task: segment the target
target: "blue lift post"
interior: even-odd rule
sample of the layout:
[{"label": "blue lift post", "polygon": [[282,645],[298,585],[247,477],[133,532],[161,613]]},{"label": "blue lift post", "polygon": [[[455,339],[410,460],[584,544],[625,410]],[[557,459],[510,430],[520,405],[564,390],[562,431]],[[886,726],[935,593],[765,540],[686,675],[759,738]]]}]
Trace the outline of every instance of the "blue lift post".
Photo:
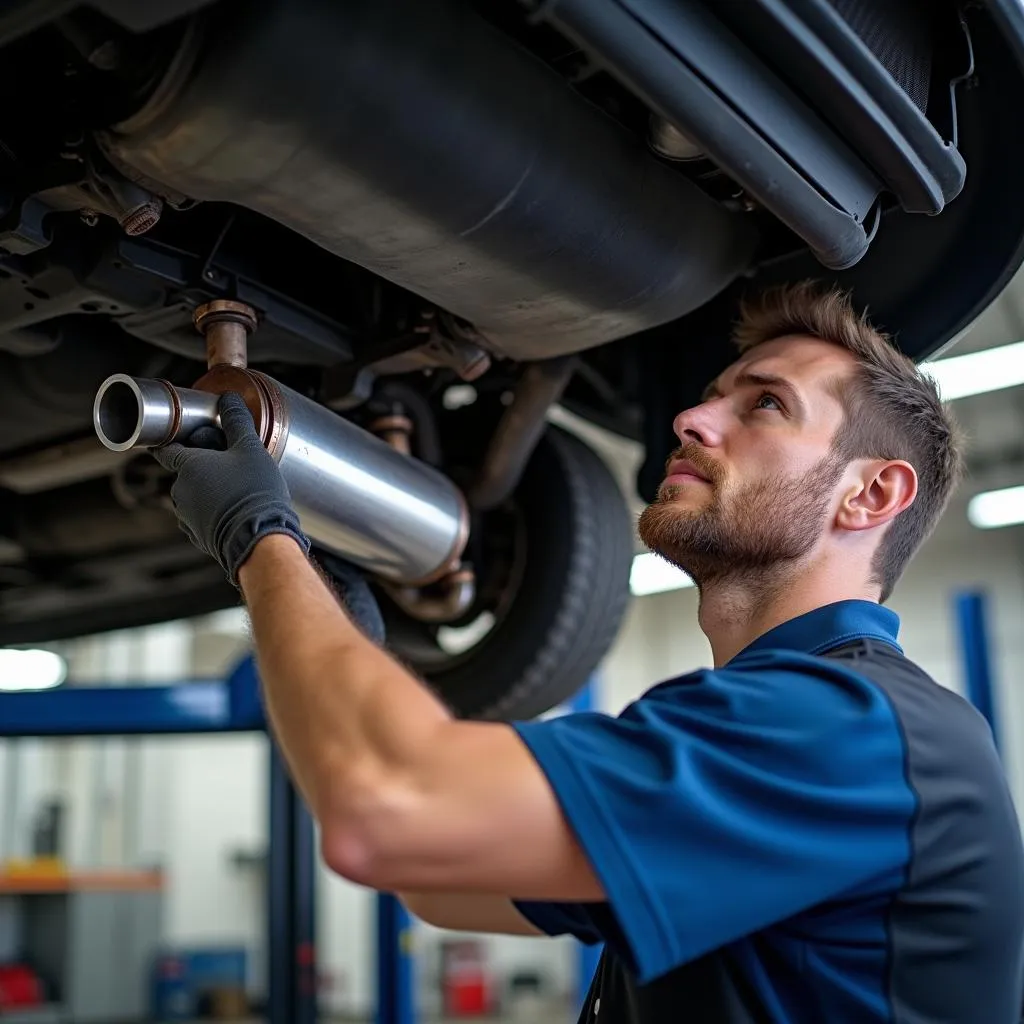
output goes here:
[{"label": "blue lift post", "polygon": [[982,591],[966,591],[955,595],[954,602],[959,635],[961,660],[966,697],[987,720],[992,731],[997,749],[1000,745],[997,708],[995,700],[993,675],[991,665],[987,618],[987,599]]},{"label": "blue lift post", "polygon": [[376,934],[377,940],[376,987],[376,1024],[413,1024],[415,1017],[414,967],[412,951],[412,924],[410,915],[401,902],[392,894],[380,893],[376,898]]},{"label": "blue lift post", "polygon": [[[166,686],[75,687],[41,692],[9,692],[0,696],[0,737],[155,735],[266,731],[255,666],[250,656],[242,661],[225,681],[188,681]],[[317,1013],[315,937],[315,836],[313,822],[288,777],[276,748],[271,740],[268,890],[268,1024],[315,1024]]]}]

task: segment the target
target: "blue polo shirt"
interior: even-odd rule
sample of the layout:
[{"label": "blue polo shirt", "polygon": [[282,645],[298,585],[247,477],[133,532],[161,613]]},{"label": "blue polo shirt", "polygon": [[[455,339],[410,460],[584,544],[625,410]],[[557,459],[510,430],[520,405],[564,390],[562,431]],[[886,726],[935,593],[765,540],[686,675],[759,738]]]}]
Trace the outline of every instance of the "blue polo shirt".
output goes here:
[{"label": "blue polo shirt", "polygon": [[600,1020],[796,1024],[897,1022],[965,1024],[1018,1024],[1024,1002],[1024,857],[1018,820],[987,723],[965,700],[934,682],[902,654],[896,614],[872,602],[843,600],[776,626],[718,669],[702,669],[657,685],[615,717],[587,712],[514,726],[545,774],[607,897],[600,903],[517,902],[520,911],[543,931],[606,945],[585,1015],[600,1011]]}]

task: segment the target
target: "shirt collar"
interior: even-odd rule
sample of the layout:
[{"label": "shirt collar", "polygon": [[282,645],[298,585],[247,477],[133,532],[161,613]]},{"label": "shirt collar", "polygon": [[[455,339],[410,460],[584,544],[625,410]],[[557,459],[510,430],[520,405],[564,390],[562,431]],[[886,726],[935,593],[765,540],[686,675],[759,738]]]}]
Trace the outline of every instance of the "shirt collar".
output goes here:
[{"label": "shirt collar", "polygon": [[788,649],[816,655],[855,640],[869,638],[889,644],[902,653],[902,649],[897,639],[901,621],[896,613],[874,602],[863,600],[844,600],[820,607],[776,626],[747,645],[740,654],[773,649]]}]

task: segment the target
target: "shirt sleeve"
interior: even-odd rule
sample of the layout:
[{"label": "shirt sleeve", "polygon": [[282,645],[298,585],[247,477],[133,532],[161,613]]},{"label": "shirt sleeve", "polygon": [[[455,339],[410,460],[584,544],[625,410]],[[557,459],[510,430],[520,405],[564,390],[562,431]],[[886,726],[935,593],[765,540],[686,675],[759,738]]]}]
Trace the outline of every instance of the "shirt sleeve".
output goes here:
[{"label": "shirt sleeve", "polygon": [[[710,951],[876,880],[894,888],[909,859],[909,833],[916,800],[905,775],[903,740],[890,704],[879,688],[839,663],[796,653],[762,652],[737,659],[724,669],[703,671],[657,686],[616,717],[588,712],[514,725],[546,776],[569,823],[602,884],[624,955],[641,984]],[[595,926],[595,916],[569,904],[527,905],[524,913],[549,934],[576,933]]]}]

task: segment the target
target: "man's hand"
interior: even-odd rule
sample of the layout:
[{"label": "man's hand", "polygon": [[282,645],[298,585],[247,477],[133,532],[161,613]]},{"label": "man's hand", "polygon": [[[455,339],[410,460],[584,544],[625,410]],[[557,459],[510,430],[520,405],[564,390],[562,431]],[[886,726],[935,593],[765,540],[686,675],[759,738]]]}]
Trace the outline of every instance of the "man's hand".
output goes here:
[{"label": "man's hand", "polygon": [[277,465],[260,440],[250,414],[240,394],[230,393],[221,396],[219,406],[223,435],[214,428],[199,428],[191,437],[187,446],[176,442],[151,452],[160,464],[178,475],[170,493],[181,528],[195,545],[218,561],[233,584],[238,586],[238,571],[260,539],[275,532],[291,536],[307,553],[311,544],[302,532],[297,514],[292,507],[288,487]]}]

